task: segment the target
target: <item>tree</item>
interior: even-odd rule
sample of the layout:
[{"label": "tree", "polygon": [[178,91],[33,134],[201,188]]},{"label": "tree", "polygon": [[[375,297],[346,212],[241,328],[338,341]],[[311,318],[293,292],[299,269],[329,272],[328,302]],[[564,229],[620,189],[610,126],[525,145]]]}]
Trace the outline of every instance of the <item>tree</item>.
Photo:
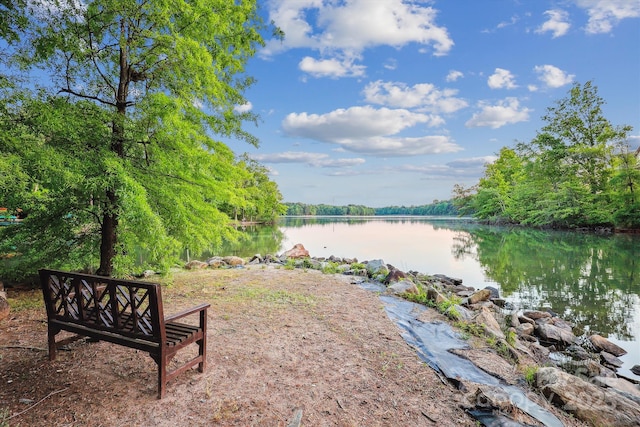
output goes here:
[{"label": "tree", "polygon": [[[188,246],[194,253],[216,245],[233,233],[226,216],[217,208],[236,191],[231,185],[239,171],[232,152],[224,145],[208,136],[212,134],[239,138],[255,145],[258,141],[241,127],[244,122],[257,120],[250,112],[237,113],[233,108],[246,102],[242,93],[254,80],[244,74],[245,64],[263,42],[260,31],[266,28],[257,13],[256,0],[213,0],[164,2],[159,0],[97,0],[89,2],[57,1],[46,9],[36,9],[19,15],[31,17],[13,59],[26,66],[38,68],[50,76],[47,95],[28,95],[33,102],[15,102],[4,118],[3,137],[18,138],[18,129],[29,138],[2,151],[24,160],[21,165],[30,178],[33,202],[24,228],[7,231],[14,244],[22,233],[37,227],[40,219],[65,223],[69,234],[48,237],[62,245],[79,244],[79,236],[99,237],[99,274],[107,276],[131,267],[136,244],[157,263]],[[30,153],[35,160],[33,168],[26,164]],[[29,119],[23,126],[14,127],[25,117]],[[41,119],[38,110],[48,112]]]}]

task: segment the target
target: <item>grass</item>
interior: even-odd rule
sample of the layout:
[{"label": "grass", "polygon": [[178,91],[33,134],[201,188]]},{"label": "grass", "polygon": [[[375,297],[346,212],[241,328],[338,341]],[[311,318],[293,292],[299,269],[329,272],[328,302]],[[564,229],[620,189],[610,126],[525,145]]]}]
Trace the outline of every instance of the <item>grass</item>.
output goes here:
[{"label": "grass", "polygon": [[17,298],[11,297],[7,298],[7,302],[8,302],[12,312],[18,312],[31,309],[44,308],[44,304],[43,300],[42,291],[33,289],[28,291],[20,292]]},{"label": "grass", "polygon": [[523,373],[525,381],[529,386],[533,388],[535,386],[536,382],[536,377],[539,367],[534,365],[528,365],[530,366],[525,366],[523,369]]}]

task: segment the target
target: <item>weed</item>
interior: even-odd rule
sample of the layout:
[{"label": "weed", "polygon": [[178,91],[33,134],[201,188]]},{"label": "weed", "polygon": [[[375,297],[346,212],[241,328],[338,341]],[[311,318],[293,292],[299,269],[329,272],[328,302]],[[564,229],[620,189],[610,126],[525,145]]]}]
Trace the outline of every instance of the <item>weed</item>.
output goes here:
[{"label": "weed", "polygon": [[329,262],[325,263],[321,271],[325,274],[333,274],[340,273],[339,266],[339,264],[334,262]]},{"label": "weed", "polygon": [[508,330],[505,334],[507,343],[512,346],[515,346],[516,342],[516,338],[517,336],[516,332],[512,330]]},{"label": "weed", "polygon": [[485,332],[484,326],[475,323],[471,323],[462,321],[457,321],[454,325],[458,328],[465,334],[467,335],[467,340],[471,336],[479,337],[484,336]]},{"label": "weed", "polygon": [[536,377],[539,367],[534,365],[529,365],[531,366],[525,366],[523,370],[524,378],[526,382],[530,387],[534,387],[536,382]]}]

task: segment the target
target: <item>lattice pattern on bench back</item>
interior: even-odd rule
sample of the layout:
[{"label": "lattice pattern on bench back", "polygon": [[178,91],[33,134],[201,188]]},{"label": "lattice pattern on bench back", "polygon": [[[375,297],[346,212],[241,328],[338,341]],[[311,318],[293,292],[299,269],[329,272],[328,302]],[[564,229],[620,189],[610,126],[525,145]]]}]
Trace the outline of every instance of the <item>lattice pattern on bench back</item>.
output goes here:
[{"label": "lattice pattern on bench back", "polygon": [[67,276],[64,272],[48,271],[41,280],[46,280],[48,293],[45,297],[49,317],[68,322],[86,325],[99,330],[112,331],[134,338],[141,338],[153,341],[159,341],[161,332],[159,327],[160,317],[158,310],[158,297],[157,284],[140,282],[124,281],[99,276],[72,274]]}]

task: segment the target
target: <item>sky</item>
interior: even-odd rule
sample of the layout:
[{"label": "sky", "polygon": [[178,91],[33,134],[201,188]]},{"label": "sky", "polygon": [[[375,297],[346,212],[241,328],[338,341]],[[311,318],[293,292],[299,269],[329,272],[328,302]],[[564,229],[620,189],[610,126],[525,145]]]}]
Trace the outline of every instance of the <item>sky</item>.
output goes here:
[{"label": "sky", "polygon": [[371,207],[420,205],[451,198],[454,184],[469,186],[477,183],[487,162],[491,162],[502,147],[532,140],[544,125],[541,117],[577,83],[593,82],[604,101],[603,114],[614,125],[632,125],[630,145],[640,146],[640,0],[259,0],[262,15],[285,31],[285,40],[268,39],[266,44],[249,63],[246,71],[258,81],[245,92],[247,104],[237,107],[260,115],[259,126],[248,125],[246,129],[261,140],[258,149],[240,141],[225,141],[237,154],[247,153],[269,169],[286,202],[339,205],[360,204]]}]

